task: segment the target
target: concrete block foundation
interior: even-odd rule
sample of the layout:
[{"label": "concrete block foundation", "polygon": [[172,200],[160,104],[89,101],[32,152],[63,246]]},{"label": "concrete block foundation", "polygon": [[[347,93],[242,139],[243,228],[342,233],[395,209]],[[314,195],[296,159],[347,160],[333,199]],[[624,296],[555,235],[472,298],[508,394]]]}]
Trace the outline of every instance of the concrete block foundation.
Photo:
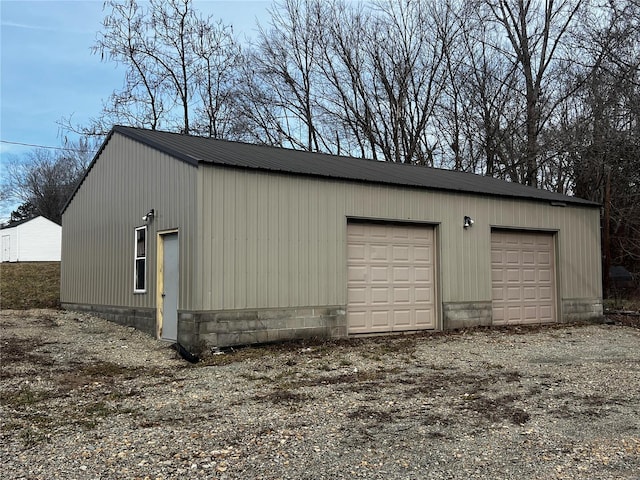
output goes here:
[{"label": "concrete block foundation", "polygon": [[588,299],[581,298],[579,299],[562,299],[562,321],[566,323],[575,322],[583,322],[588,321],[599,322],[604,320],[602,299],[598,298]]},{"label": "concrete block foundation", "polygon": [[121,325],[133,327],[154,337],[156,336],[156,309],[152,308],[135,308],[117,307],[101,305],[92,305],[80,304],[62,303],[62,308],[66,310],[84,312],[113,322]]},{"label": "concrete block foundation", "polygon": [[492,322],[492,305],[490,301],[480,301],[476,302],[465,302],[443,303],[443,329],[448,330],[466,328],[477,326],[489,326]]},{"label": "concrete block foundation", "polygon": [[[178,342],[194,354],[201,354],[214,348],[285,341],[297,339],[314,338],[326,339],[348,337],[346,306],[330,306],[326,307],[314,307],[195,312],[178,311]],[[122,325],[133,327],[155,337],[156,333],[156,309],[149,309],[63,303],[62,307],[68,310],[90,313]],[[442,307],[443,329],[448,330],[481,326],[490,326],[492,322],[492,305],[490,301],[444,303]],[[561,322],[603,321],[603,301],[598,298],[561,299]]]},{"label": "concrete block foundation", "polygon": [[295,339],[314,338],[338,338],[347,336],[346,311],[341,305],[331,307],[313,307],[278,309],[264,309],[202,312],[178,312],[178,341],[193,353],[202,353],[213,348],[284,341]]}]

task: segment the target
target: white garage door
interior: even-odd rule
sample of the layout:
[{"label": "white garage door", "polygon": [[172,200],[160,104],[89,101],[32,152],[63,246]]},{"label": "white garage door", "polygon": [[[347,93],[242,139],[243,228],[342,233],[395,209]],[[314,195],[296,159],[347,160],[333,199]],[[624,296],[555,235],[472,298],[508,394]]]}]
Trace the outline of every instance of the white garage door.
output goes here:
[{"label": "white garage door", "polygon": [[347,315],[349,334],[373,333],[431,329],[435,327],[434,246],[434,231],[433,227],[375,224],[353,224],[347,226],[348,242],[348,300]]},{"label": "white garage door", "polygon": [[544,233],[493,231],[491,239],[492,285],[493,322],[498,325],[503,324],[548,323],[556,321],[555,294],[555,277],[553,243],[553,235]]}]

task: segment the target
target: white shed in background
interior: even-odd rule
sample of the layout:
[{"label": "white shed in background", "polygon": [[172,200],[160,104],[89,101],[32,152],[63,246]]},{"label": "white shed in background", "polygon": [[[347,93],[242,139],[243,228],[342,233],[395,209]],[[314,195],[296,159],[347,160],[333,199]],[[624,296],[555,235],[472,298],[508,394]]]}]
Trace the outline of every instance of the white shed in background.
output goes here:
[{"label": "white shed in background", "polygon": [[0,230],[1,244],[1,262],[28,262],[51,261],[61,261],[61,243],[62,227],[42,216],[38,216],[31,219],[25,220],[8,225]]}]

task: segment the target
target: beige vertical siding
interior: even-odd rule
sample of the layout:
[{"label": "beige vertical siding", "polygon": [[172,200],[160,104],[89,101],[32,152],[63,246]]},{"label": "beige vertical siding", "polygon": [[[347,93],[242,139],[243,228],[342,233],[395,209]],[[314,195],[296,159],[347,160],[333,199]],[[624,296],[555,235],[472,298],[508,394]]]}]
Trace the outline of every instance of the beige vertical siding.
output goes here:
[{"label": "beige vertical siding", "polygon": [[[158,152],[115,133],[88,174],[63,216],[61,294],[61,302],[140,308],[155,308],[156,291],[155,264],[156,235],[158,231],[177,228],[180,236],[180,260],[191,266],[196,262],[193,253],[193,236],[187,232],[194,231],[197,168]],[[147,293],[133,294],[134,240],[134,228],[145,225],[141,218],[150,208],[156,209],[156,217],[149,223],[147,251]],[[181,278],[179,308],[189,308],[192,303],[193,282],[188,273],[191,269],[184,269]]]},{"label": "beige vertical siding", "polygon": [[[490,234],[492,228],[513,228],[552,231],[556,233],[560,298],[597,298],[601,296],[599,229],[599,212],[596,208],[574,207],[554,207],[547,203],[421,190],[257,172],[220,167],[201,166],[199,170],[198,219],[197,249],[199,257],[195,282],[198,291],[195,303],[197,309],[209,310],[327,305],[346,305],[346,224],[349,217],[430,223],[436,225],[441,302],[491,301]],[[463,229],[464,215],[470,215],[476,222],[471,229]]]},{"label": "beige vertical siding", "polygon": [[[155,252],[157,231],[179,229],[181,272],[179,309],[191,310],[278,308],[347,304],[346,244],[348,218],[360,218],[435,224],[439,302],[491,301],[490,239],[492,227],[555,231],[559,299],[601,297],[601,279],[598,208],[554,207],[547,203],[366,184],[203,165],[196,168],[115,133],[86,178],[63,217],[61,302],[142,308],[155,308]],[[134,231],[149,208],[157,210],[157,216],[149,225],[147,275],[147,294],[133,294]],[[476,220],[473,227],[465,230],[462,225],[465,214]]]}]

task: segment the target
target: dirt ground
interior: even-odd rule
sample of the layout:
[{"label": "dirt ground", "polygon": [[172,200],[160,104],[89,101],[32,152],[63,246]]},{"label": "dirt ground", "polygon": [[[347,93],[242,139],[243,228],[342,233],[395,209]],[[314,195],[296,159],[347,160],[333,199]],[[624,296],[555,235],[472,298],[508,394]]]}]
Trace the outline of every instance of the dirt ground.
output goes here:
[{"label": "dirt ground", "polygon": [[5,478],[43,479],[56,478],[384,478],[525,478],[640,479],[640,318],[632,316],[610,317],[608,324],[503,328],[326,342],[304,342],[240,349],[209,357],[195,366],[183,361],[170,347],[134,330],[90,316],[52,310],[0,311],[0,341],[1,459]]}]

